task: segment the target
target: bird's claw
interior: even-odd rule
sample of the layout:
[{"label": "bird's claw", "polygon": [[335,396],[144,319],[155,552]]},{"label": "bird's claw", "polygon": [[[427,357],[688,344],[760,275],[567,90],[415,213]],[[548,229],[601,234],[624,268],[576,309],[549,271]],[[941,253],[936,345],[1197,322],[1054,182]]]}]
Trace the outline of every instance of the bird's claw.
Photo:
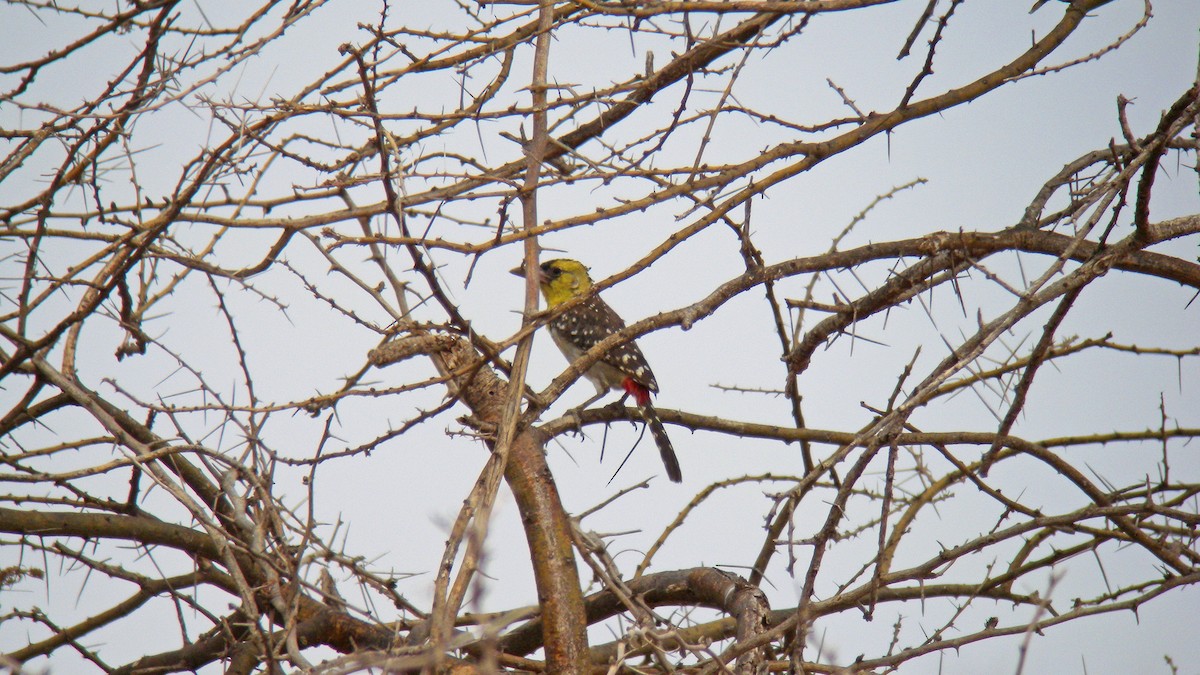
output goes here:
[{"label": "bird's claw", "polygon": [[572,408],[564,413],[563,416],[568,422],[568,429],[573,431],[581,436],[583,435],[581,412],[581,408]]},{"label": "bird's claw", "polygon": [[606,409],[615,413],[620,412],[624,410],[624,400],[617,400],[603,407]]}]

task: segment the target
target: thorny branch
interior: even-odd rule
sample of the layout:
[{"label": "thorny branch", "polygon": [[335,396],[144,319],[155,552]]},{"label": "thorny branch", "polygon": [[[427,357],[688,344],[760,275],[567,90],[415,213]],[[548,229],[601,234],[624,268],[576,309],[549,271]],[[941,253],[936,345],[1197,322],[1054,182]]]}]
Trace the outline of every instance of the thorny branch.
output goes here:
[{"label": "thorny branch", "polygon": [[[0,124],[0,266],[0,483],[0,588],[19,590],[0,619],[3,666],[130,673],[224,669],[230,672],[545,671],[833,672],[850,662],[809,638],[828,618],[893,625],[883,643],[838,634],[860,671],[893,669],[990,640],[1037,637],[1066,622],[1127,611],[1200,584],[1200,491],[1189,449],[1200,436],[1200,420],[1179,401],[1196,388],[1197,332],[1133,341],[1120,333],[1118,281],[1181,300],[1170,312],[1196,312],[1200,211],[1163,208],[1164,174],[1197,164],[1198,85],[1180,81],[1156,122],[1139,124],[1124,93],[1112,112],[1121,143],[1102,138],[1013,207],[1014,221],[992,229],[935,211],[919,233],[863,232],[927,181],[918,178],[879,196],[820,247],[799,247],[759,205],[868,143],[993,95],[1109,59],[1155,24],[1145,0],[1081,0],[1053,5],[1057,19],[1030,42],[1023,12],[990,29],[1022,36],[1018,54],[981,56],[953,88],[935,76],[969,34],[966,3],[886,0],[446,3],[346,18],[320,0],[206,8],[165,0],[102,8],[36,1],[9,3],[32,18],[30,45],[0,67],[0,98],[11,113]],[[640,482],[579,516],[555,445],[586,433],[585,471],[598,443],[625,443],[637,411],[614,405],[558,415],[569,387],[618,344],[659,332],[692,364],[730,362],[730,348],[689,338],[749,305],[755,319],[738,321],[734,345],[771,344],[775,381],[721,382],[713,406],[678,397],[659,409],[687,456],[713,476],[686,504],[656,482]],[[621,252],[591,262],[599,291],[635,289],[654,310],[544,379],[531,344],[552,315],[537,311],[537,286],[500,288],[492,275],[521,258],[531,281],[539,256],[569,243]],[[867,21],[894,9],[911,14],[893,37],[902,57],[924,52],[905,76],[870,98],[823,72],[804,107],[781,107],[755,90],[764,78],[778,94],[794,82],[778,63],[822,65],[812,35],[828,21]],[[1161,379],[1108,385],[1144,389],[1158,405],[1150,422],[1052,426],[1046,433],[1024,423],[1087,365],[1102,372],[1133,362]],[[1109,41],[1064,49],[1110,6],[1137,10]],[[812,403],[844,387],[859,416],[832,416]],[[916,314],[934,331],[914,344],[891,325]],[[722,460],[770,458],[770,469],[716,475]],[[786,399],[783,415],[736,405],[753,397]],[[885,354],[864,378],[853,376],[866,345]],[[974,396],[989,415],[960,421],[962,393]],[[1070,598],[1055,583],[1064,572],[1089,577]],[[911,618],[916,605],[939,613],[935,630]],[[55,85],[63,72],[86,73],[64,93]],[[962,521],[931,542],[945,512]],[[1101,329],[1078,319],[1102,303]],[[699,530],[722,549],[689,548]],[[595,575],[590,589],[578,577],[577,558]],[[745,577],[706,565],[746,565]],[[737,525],[728,539],[714,510]],[[824,116],[816,96],[834,96]],[[515,554],[522,573],[502,569]]]}]

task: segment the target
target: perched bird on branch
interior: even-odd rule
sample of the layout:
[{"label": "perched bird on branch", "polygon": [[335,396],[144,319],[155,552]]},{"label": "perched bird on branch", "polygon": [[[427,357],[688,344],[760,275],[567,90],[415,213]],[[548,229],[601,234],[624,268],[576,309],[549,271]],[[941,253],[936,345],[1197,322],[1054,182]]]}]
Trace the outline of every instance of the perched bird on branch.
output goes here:
[{"label": "perched bird on branch", "polygon": [[[627,396],[632,396],[657,446],[669,479],[673,482],[682,482],[681,469],[666,430],[651,402],[651,395],[660,391],[655,377],[640,349],[634,341],[614,345],[583,374],[596,386],[597,394],[579,407],[586,407],[612,390],[625,392],[617,404],[622,404]],[[553,318],[548,325],[551,337],[567,359],[573,362],[601,341],[624,328],[626,324],[615,311],[597,295],[592,295],[581,303]],[[550,310],[574,298],[588,295],[593,283],[585,266],[572,259],[555,259],[540,264],[537,281]],[[515,275],[524,276],[523,267],[512,270]]]}]

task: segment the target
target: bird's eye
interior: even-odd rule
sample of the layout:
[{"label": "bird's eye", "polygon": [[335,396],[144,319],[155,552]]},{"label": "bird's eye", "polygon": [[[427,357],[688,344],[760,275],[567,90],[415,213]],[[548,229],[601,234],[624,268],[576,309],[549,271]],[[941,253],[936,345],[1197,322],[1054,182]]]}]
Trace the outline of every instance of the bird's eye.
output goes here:
[{"label": "bird's eye", "polygon": [[540,267],[545,274],[549,277],[557,277],[562,271],[555,267],[549,263],[543,263]]}]

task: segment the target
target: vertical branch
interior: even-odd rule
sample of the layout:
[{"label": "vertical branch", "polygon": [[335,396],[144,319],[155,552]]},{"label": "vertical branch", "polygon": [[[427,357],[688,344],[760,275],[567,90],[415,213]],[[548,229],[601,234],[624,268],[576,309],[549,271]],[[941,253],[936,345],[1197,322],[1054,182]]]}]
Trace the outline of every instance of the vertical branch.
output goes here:
[{"label": "vertical branch", "polygon": [[[506,476],[522,514],[533,564],[539,602],[542,607],[546,627],[544,639],[547,672],[586,672],[589,665],[587,649],[587,621],[572,545],[572,529],[545,461],[544,440],[530,428],[512,446],[512,462],[507,465]],[[530,231],[537,226],[537,192],[549,137],[547,118],[547,88],[549,53],[554,19],[553,1],[541,0],[531,86],[532,104],[532,138],[527,147],[525,178],[520,194],[524,230]],[[531,334],[519,342],[503,412],[498,449],[507,449],[517,427],[520,401],[533,338]],[[538,306],[536,267],[539,247],[535,237],[527,237],[524,244],[526,279],[524,322],[528,323]]]}]

